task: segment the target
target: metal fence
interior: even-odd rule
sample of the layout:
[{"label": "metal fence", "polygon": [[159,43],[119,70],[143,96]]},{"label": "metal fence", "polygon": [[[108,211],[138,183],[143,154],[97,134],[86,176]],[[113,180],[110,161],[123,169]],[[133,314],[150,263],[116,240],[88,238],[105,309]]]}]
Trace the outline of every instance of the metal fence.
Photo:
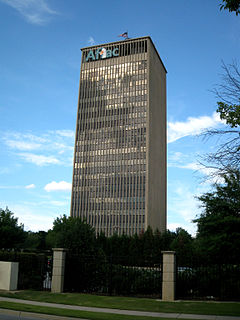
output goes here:
[{"label": "metal fence", "polygon": [[52,265],[52,251],[38,252],[30,252],[8,251],[0,251],[0,261],[4,261],[19,262],[18,283],[18,289],[21,290],[27,289],[42,290],[51,290]]},{"label": "metal fence", "polygon": [[161,261],[154,263],[149,259],[146,261],[140,261],[134,260],[129,257],[103,257],[95,256],[81,257],[78,255],[68,253],[66,259],[64,285],[64,291],[73,292],[95,293],[111,295],[126,295],[155,296],[161,298],[162,286],[162,268]]},{"label": "metal fence", "polygon": [[240,265],[234,265],[226,264],[216,265],[210,264],[212,265],[194,265],[185,267],[181,266],[177,266],[176,295],[178,299],[201,299],[224,300],[240,300]]}]

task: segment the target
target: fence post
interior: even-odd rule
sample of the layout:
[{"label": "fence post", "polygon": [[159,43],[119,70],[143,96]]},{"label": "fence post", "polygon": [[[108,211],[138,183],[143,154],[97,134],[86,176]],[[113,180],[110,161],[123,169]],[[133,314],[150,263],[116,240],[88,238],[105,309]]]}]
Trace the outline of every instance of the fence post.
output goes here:
[{"label": "fence post", "polygon": [[59,293],[63,292],[64,284],[65,261],[66,257],[66,253],[67,249],[61,248],[53,248],[53,266],[52,279],[51,292],[55,293]]},{"label": "fence post", "polygon": [[176,278],[176,256],[174,251],[162,251],[163,256],[162,273],[162,278],[163,276],[162,283],[162,300],[167,301],[174,301],[175,299]]}]

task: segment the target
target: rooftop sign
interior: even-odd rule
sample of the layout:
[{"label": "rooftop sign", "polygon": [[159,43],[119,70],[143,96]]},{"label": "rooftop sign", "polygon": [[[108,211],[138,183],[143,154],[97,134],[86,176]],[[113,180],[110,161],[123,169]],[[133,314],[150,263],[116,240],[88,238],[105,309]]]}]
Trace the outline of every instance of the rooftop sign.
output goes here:
[{"label": "rooftop sign", "polygon": [[113,50],[102,48],[98,48],[100,49],[95,50],[95,52],[92,50],[89,51],[86,58],[86,62],[91,61],[93,61],[101,59],[109,58],[119,56],[119,50],[118,48],[114,48]]}]

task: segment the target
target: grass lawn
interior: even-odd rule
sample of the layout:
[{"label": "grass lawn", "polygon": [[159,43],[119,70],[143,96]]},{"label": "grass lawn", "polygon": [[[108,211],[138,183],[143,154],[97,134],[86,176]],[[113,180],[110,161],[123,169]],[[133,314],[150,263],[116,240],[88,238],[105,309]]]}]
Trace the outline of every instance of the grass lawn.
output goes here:
[{"label": "grass lawn", "polygon": [[[169,320],[169,318],[152,317],[140,316],[122,315],[105,313],[92,312],[72,310],[54,308],[28,305],[9,302],[0,302],[0,308],[20,311],[25,312],[31,312],[52,315],[70,317],[81,318],[93,320],[149,320]],[[181,319],[184,320],[192,320],[190,319]],[[178,319],[176,318],[170,318],[173,319]]]},{"label": "grass lawn", "polygon": [[74,293],[63,293],[59,294],[55,293],[41,291],[18,291],[16,292],[0,292],[1,297],[2,296],[37,301],[48,302],[91,307],[110,308],[117,309],[134,310],[156,312],[178,313],[195,314],[215,315],[236,316],[240,316],[240,302],[224,302],[186,301],[166,302],[158,301],[154,299],[137,298],[127,297],[113,297]]}]

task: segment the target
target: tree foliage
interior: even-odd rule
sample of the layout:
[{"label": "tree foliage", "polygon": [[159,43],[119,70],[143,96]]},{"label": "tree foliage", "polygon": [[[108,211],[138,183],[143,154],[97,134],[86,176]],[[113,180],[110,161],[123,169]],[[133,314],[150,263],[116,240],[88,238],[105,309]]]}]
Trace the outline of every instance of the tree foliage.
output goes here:
[{"label": "tree foliage", "polygon": [[208,192],[197,198],[202,202],[203,211],[199,218],[194,220],[197,224],[198,229],[197,236],[198,245],[203,256],[208,259],[220,262],[225,261],[229,263],[231,261],[235,263],[240,261],[240,171],[236,171],[228,174],[229,175],[224,175],[224,183],[215,185],[213,192]]},{"label": "tree foliage", "polygon": [[30,250],[41,250],[52,249],[46,246],[46,237],[48,233],[44,231],[40,231],[36,232],[35,232],[30,231],[26,232],[26,238],[24,244],[24,248]]},{"label": "tree foliage", "polygon": [[227,124],[232,128],[238,127],[240,124],[240,104],[238,105],[229,105],[226,103],[222,102],[218,102],[218,107],[217,111],[220,115],[220,117],[221,119],[226,121],[226,125]]},{"label": "tree foliage", "polygon": [[192,237],[187,231],[182,228],[177,228],[176,230],[176,234],[170,245],[170,249],[176,252],[177,253],[178,261],[179,265],[184,266],[182,265],[187,265],[191,263],[193,258],[194,252],[194,242]]},{"label": "tree foliage", "polygon": [[0,209],[0,244],[1,248],[8,249],[17,248],[21,248],[23,245],[26,235],[24,231],[24,227],[22,224],[18,225],[18,218],[14,218],[13,214],[8,208],[4,209],[6,210]]},{"label": "tree foliage", "polygon": [[47,245],[52,247],[59,247],[66,248],[76,253],[83,255],[92,255],[95,251],[95,232],[93,228],[84,221],[82,221],[78,218],[68,217],[65,214],[61,217],[55,219],[52,230],[49,231],[47,237],[46,236]]},{"label": "tree foliage", "polygon": [[224,9],[229,11],[230,12],[235,12],[237,16],[240,12],[240,0],[222,0],[223,3],[220,6],[220,10]]}]

